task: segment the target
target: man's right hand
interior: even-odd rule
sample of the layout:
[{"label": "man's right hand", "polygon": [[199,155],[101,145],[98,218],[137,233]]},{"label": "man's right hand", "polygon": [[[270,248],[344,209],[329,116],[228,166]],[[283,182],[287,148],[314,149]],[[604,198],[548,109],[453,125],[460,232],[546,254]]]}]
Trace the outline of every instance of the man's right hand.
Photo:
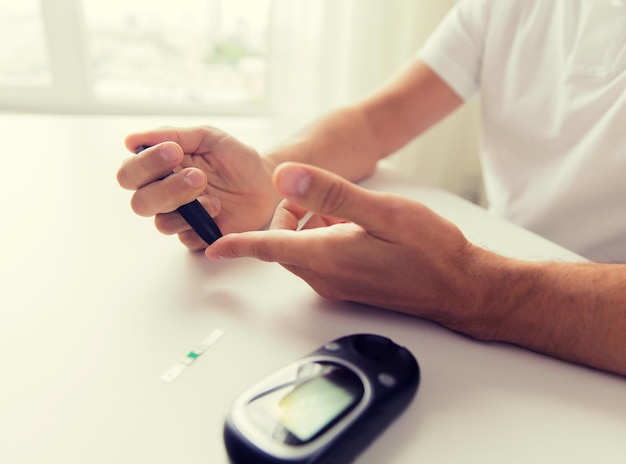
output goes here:
[{"label": "man's right hand", "polygon": [[177,234],[184,245],[193,250],[205,249],[207,245],[191,228],[175,209],[197,198],[214,219],[223,233],[257,230],[269,223],[279,198],[272,185],[273,166],[255,150],[222,131],[212,127],[205,126],[192,128],[177,128],[167,127],[129,135],[124,143],[133,154],[141,146],[151,147],[124,161],[117,174],[117,180],[121,187],[135,191],[131,200],[131,208],[140,216],[155,216],[156,229],[166,234]]}]

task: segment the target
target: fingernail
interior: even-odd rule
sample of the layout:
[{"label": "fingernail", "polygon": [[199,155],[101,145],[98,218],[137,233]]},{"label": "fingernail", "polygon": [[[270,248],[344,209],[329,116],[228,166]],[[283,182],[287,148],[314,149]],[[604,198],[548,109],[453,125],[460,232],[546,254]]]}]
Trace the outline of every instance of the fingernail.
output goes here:
[{"label": "fingernail", "polygon": [[221,202],[219,198],[214,196],[210,196],[209,198],[213,207],[214,207],[214,211],[216,212],[220,211],[221,207]]},{"label": "fingernail", "polygon": [[173,163],[179,159],[179,152],[175,146],[169,145],[164,145],[160,150],[160,154],[163,160],[169,164]]},{"label": "fingernail", "polygon": [[225,258],[219,254],[215,253],[210,247],[205,250],[205,256],[209,259],[213,261],[221,261],[225,260]]},{"label": "fingernail", "polygon": [[292,168],[284,172],[280,178],[280,188],[286,194],[299,196],[304,195],[307,191],[311,183],[311,174],[306,170],[298,168]]},{"label": "fingernail", "polygon": [[203,187],[205,182],[204,177],[202,174],[195,170],[190,170],[192,171],[187,172],[184,177],[185,181],[190,187],[194,188],[198,188]]}]

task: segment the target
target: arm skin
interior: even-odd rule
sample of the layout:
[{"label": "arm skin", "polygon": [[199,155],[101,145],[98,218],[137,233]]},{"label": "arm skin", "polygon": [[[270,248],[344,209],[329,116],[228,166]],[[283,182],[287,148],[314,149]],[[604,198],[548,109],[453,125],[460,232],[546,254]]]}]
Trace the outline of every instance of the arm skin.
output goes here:
[{"label": "arm skin", "polygon": [[[373,172],[377,162],[429,128],[463,103],[447,84],[422,62],[415,60],[370,97],[355,105],[334,111],[316,121],[285,142],[261,156],[253,149],[214,127],[178,128],[168,127],[129,135],[124,143],[131,152],[141,145],[152,147],[126,160],[117,173],[118,182],[124,188],[135,191],[131,203],[133,210],[141,216],[155,216],[156,229],[166,234],[177,234],[182,242],[193,251],[203,249],[207,246],[174,210],[179,206],[197,198],[214,218],[223,233],[256,230],[268,224],[280,199],[271,185],[272,172],[278,164],[287,161],[295,161],[318,166],[352,180],[362,179]],[[177,174],[161,179],[173,169]]]},{"label": "arm skin", "polygon": [[[303,279],[324,297],[359,302],[429,319],[451,329],[481,340],[508,342],[561,359],[626,376],[626,265],[562,263],[532,263],[504,257],[470,244],[457,227],[421,204],[399,196],[365,190],[336,175],[308,165],[286,163],[276,168],[273,185],[286,198],[278,208],[269,231],[249,232],[225,236],[206,249],[206,256],[214,260],[247,256],[278,263]],[[297,223],[308,211],[316,212],[300,231]]]},{"label": "arm skin", "polygon": [[[506,341],[559,358],[626,375],[626,268],[618,265],[530,263],[504,258],[469,244],[457,228],[418,203],[395,196],[365,191],[342,179],[357,180],[370,174],[378,161],[417,136],[462,104],[461,99],[425,65],[415,61],[374,95],[359,104],[330,113],[264,156],[215,128],[163,129],[129,135],[125,143],[131,152],[140,145],[154,146],[126,160],[118,172],[118,181],[123,188],[135,190],[131,204],[137,214],[155,217],[156,227],[163,233],[176,234],[189,249],[205,249],[209,258],[248,256],[280,263],[306,281],[323,296],[365,303],[426,318],[479,339]],[[174,210],[197,196],[226,235],[208,248]],[[308,221],[306,230],[295,232],[297,220],[309,209],[321,214]],[[281,197],[289,198],[276,210],[271,231],[236,233],[260,228],[268,222]],[[312,165],[337,173],[340,177],[314,169]],[[304,163],[310,166],[289,167],[288,161]],[[297,180],[302,171],[310,173],[303,183]],[[158,180],[174,168],[177,174]]]},{"label": "arm skin", "polygon": [[335,111],[315,122],[264,156],[275,166],[286,161],[300,162],[320,167],[353,181],[359,180],[372,174],[378,161],[391,154],[438,122],[463,104],[463,100],[436,74],[422,62],[415,61],[402,70],[380,89],[368,98],[353,106]]}]

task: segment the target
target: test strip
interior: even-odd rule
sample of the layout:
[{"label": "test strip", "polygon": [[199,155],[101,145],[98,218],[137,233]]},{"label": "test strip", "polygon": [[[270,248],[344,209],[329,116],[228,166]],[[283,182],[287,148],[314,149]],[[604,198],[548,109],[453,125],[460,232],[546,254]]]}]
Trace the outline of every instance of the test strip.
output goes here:
[{"label": "test strip", "polygon": [[205,352],[217,341],[225,334],[222,330],[216,329],[201,341],[201,343],[188,352],[186,356],[182,358],[175,364],[162,374],[161,379],[163,382],[170,383],[174,381]]}]

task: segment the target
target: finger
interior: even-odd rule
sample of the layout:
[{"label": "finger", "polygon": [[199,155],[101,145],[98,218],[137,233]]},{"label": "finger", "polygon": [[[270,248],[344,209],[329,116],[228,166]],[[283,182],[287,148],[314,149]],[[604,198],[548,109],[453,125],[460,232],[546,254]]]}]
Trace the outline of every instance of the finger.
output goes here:
[{"label": "finger", "polygon": [[298,262],[302,262],[302,253],[295,252],[293,247],[298,245],[298,240],[288,232],[296,232],[301,221],[307,214],[307,210],[302,208],[295,203],[283,200],[277,208],[270,226],[270,231],[241,233],[224,235],[210,246],[205,253],[209,259],[216,260],[227,258],[252,257],[266,261],[285,263],[293,263],[296,258]]},{"label": "finger", "polygon": [[155,215],[155,225],[157,229],[160,232],[166,235],[177,235],[181,243],[189,249],[193,251],[203,250],[207,247],[207,243],[191,228],[179,213],[175,212],[170,213],[163,213]]},{"label": "finger", "polygon": [[185,231],[178,234],[178,237],[181,243],[190,250],[197,251],[203,250],[209,245],[196,233],[191,229]]},{"label": "finger", "polygon": [[291,202],[287,200],[283,200],[276,209],[270,225],[270,229],[277,229],[298,230],[301,222],[309,212],[306,209],[301,207],[296,203]]},{"label": "finger", "polygon": [[270,229],[302,230],[311,229],[328,226],[342,221],[336,220],[311,213],[305,208],[289,200],[283,200],[276,209],[270,225]]},{"label": "finger", "polygon": [[149,148],[134,156],[125,160],[117,173],[117,180],[121,187],[130,190],[136,190],[169,174],[174,168],[180,164],[183,158],[183,151],[179,144],[168,142]]},{"label": "finger", "polygon": [[153,182],[138,190],[133,196],[131,200],[131,206],[134,212],[141,216],[151,216],[161,213],[165,213],[173,211],[182,205],[191,202],[201,194],[205,188],[207,183],[206,175],[200,169],[189,168],[167,177],[161,181]]},{"label": "finger", "polygon": [[174,212],[156,214],[154,221],[156,229],[163,234],[168,235],[172,235],[179,234],[192,228],[178,212],[174,211]]},{"label": "finger", "polygon": [[[160,213],[155,216],[155,225],[158,231],[166,235],[177,235],[181,243],[189,249],[193,251],[197,251],[204,250],[208,245],[190,226],[178,211],[167,213]],[[219,213],[219,206],[206,196],[202,196],[197,199],[213,218]]]},{"label": "finger", "polygon": [[125,144],[128,149],[133,152],[140,146],[153,146],[168,141],[174,142],[181,146],[185,153],[195,153],[208,150],[224,138],[228,134],[214,127],[208,126],[191,127],[179,128],[170,126],[166,126],[156,129],[129,134],[125,139]]},{"label": "finger", "polygon": [[[155,225],[158,231],[166,235],[180,234],[192,230],[190,225],[186,221],[181,214],[176,211],[172,212],[164,213],[158,213],[155,217]],[[207,211],[211,217],[215,218],[219,212],[219,203],[216,198],[215,201],[211,201],[211,199],[203,195],[197,199],[200,203]]]},{"label": "finger", "polygon": [[270,230],[228,234],[217,240],[206,249],[205,254],[210,260],[215,260],[246,257],[250,257],[269,262],[277,262],[282,264],[306,267],[309,254],[316,255],[312,249],[312,242],[304,233],[287,230]]},{"label": "finger", "polygon": [[300,207],[331,218],[343,219],[357,223],[372,233],[377,233],[384,230],[385,222],[380,216],[381,212],[385,212],[384,196],[359,187],[339,176],[319,168],[308,165],[290,162],[282,164],[275,170],[273,181],[277,191],[292,202],[297,203]]}]

